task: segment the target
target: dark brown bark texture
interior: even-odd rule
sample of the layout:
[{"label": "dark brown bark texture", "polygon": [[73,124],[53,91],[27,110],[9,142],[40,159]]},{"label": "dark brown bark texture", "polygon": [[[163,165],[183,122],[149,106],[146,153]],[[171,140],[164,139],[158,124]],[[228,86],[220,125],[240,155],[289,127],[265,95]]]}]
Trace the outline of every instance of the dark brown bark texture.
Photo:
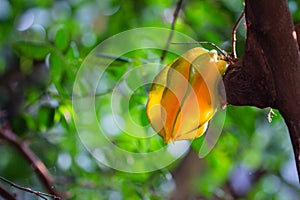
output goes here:
[{"label": "dark brown bark texture", "polygon": [[[230,66],[224,78],[227,100],[229,104],[236,105],[249,105],[261,108],[270,107],[278,109],[284,119],[289,131],[293,147],[298,173],[300,174],[300,84],[300,62],[299,49],[295,29],[299,31],[300,27],[295,28],[288,7],[287,0],[246,0],[245,5],[245,9],[247,29],[247,36],[244,57],[235,64],[237,66]],[[300,37],[298,33],[298,42]]]}]

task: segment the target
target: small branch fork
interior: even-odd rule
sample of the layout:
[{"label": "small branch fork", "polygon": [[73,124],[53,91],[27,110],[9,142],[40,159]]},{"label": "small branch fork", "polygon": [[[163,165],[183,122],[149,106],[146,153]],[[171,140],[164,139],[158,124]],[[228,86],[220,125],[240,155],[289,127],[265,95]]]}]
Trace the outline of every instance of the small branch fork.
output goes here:
[{"label": "small branch fork", "polygon": [[[60,200],[61,198],[54,195],[49,194],[38,191],[33,190],[29,188],[20,186],[0,176],[0,180],[7,183],[7,184],[11,185],[11,186],[16,188],[33,194],[42,198],[43,199],[47,200],[46,196],[47,197],[48,197],[52,198],[56,200]],[[11,196],[6,196],[7,199],[16,199],[16,197],[15,196],[11,194]]]},{"label": "small branch fork", "polygon": [[199,44],[204,45],[202,44],[207,45],[209,45],[217,49],[222,55],[224,60],[230,62],[228,63],[233,65],[236,60],[236,58],[233,58],[229,53],[222,49],[220,47],[213,43],[211,42],[201,41],[199,42],[173,42],[170,44],[179,45],[177,44],[183,45],[181,44],[190,45]]},{"label": "small branch fork", "polygon": [[[168,39],[167,43],[163,52],[162,58],[161,61],[164,59],[165,55],[166,52],[170,44],[203,44],[210,45],[215,48],[224,56],[224,60],[228,62],[231,65],[235,65],[233,64],[237,61],[236,46],[236,32],[245,14],[245,13],[244,9],[241,14],[233,28],[232,35],[232,53],[230,54],[222,49],[214,43],[205,41],[195,42],[171,42],[172,37],[175,26],[175,21],[177,17],[180,9],[180,7],[177,7],[174,14],[174,19],[171,27],[172,31],[169,36]],[[180,6],[179,2],[176,6]]]},{"label": "small branch fork", "polygon": [[15,147],[26,159],[30,164],[32,167],[34,171],[38,176],[41,182],[50,194],[45,195],[45,193],[37,192],[30,189],[19,186],[10,182],[6,179],[2,177],[0,177],[2,181],[6,182],[15,187],[37,195],[37,194],[46,196],[51,197],[55,199],[61,199],[61,197],[65,196],[65,194],[58,192],[54,187],[54,180],[53,178],[42,161],[38,159],[34,153],[31,150],[26,142],[22,141],[20,141],[18,137],[13,133],[9,127],[1,127],[0,130],[0,138],[2,138],[11,145]]},{"label": "small branch fork", "polygon": [[233,28],[232,35],[232,45],[231,43],[232,50],[232,54],[231,56],[235,59],[237,59],[236,48],[236,32],[245,14],[245,13],[244,9],[241,14]]}]

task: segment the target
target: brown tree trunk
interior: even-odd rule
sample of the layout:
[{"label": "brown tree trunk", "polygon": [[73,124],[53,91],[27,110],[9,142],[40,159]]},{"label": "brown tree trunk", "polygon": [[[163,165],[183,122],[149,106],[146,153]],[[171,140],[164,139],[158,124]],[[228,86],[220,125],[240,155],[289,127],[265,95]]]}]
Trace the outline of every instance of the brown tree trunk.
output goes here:
[{"label": "brown tree trunk", "polygon": [[294,153],[298,174],[300,174],[300,84],[300,61],[299,50],[294,26],[291,15],[288,8],[287,0],[246,0],[245,7],[247,30],[247,37],[244,57],[237,64],[237,66],[231,66],[224,77],[224,81],[228,103],[234,105],[250,105],[260,107],[258,108],[270,107],[278,109],[285,121],[289,131]]}]

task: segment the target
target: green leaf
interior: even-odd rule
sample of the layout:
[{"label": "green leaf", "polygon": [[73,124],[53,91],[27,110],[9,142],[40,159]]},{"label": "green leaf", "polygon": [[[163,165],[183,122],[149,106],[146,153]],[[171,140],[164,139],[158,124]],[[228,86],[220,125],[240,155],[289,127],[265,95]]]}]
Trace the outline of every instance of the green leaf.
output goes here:
[{"label": "green leaf", "polygon": [[50,61],[50,68],[51,80],[55,83],[59,83],[61,80],[62,75],[64,67],[64,62],[60,56],[56,53],[52,53],[50,56],[49,63]]},{"label": "green leaf", "polygon": [[49,62],[50,64],[50,74],[51,80],[55,86],[59,93],[65,95],[66,93],[66,92],[63,87],[62,82],[62,78],[64,74],[66,67],[66,65],[64,59],[63,61],[64,57],[56,53],[52,53],[50,56]]},{"label": "green leaf", "polygon": [[28,42],[20,41],[22,42],[18,42],[14,43],[13,48],[22,56],[29,57],[27,58],[32,58],[37,60],[41,60],[45,59],[48,54],[52,52],[53,52],[53,48],[50,44],[46,43],[32,42]]},{"label": "green leaf", "polygon": [[62,27],[63,28],[59,28],[56,33],[54,41],[55,45],[57,46],[59,50],[63,51],[67,48],[69,43],[70,37],[69,33],[67,29]]},{"label": "green leaf", "polygon": [[47,106],[43,106],[39,109],[37,117],[38,115],[39,129],[43,131],[44,131],[48,128],[52,127],[54,123],[54,117],[55,109],[51,107]]},{"label": "green leaf", "polygon": [[31,115],[27,113],[23,114],[23,116],[26,122],[26,125],[28,128],[29,129],[32,131],[35,131],[37,128],[37,126],[35,118]]}]

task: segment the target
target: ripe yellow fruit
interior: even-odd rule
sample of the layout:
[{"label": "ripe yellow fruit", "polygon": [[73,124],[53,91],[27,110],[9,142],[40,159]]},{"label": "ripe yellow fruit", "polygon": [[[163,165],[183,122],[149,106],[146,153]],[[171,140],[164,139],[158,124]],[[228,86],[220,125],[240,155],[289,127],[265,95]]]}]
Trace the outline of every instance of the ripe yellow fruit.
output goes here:
[{"label": "ripe yellow fruit", "polygon": [[226,61],[222,60],[215,50],[209,51],[202,48],[198,47],[190,50],[164,68],[155,78],[153,82],[152,87],[149,93],[146,110],[148,118],[154,130],[167,142],[179,140],[192,140],[204,134],[208,126],[208,122],[213,116],[216,111],[218,98],[217,87],[220,75],[224,74],[228,65]]}]

